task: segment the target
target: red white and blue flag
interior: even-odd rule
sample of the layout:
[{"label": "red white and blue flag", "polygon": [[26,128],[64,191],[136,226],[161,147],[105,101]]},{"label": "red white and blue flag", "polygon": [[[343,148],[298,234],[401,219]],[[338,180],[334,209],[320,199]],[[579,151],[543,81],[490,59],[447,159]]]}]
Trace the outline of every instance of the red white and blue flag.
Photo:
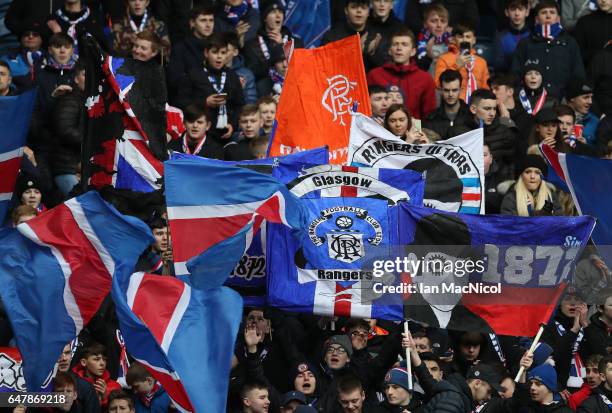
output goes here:
[{"label": "red white and blue flag", "polygon": [[9,208],[21,162],[33,107],[37,93],[34,89],[18,96],[0,97],[0,128],[3,132],[3,136],[0,140],[0,181],[0,221],[3,221],[6,214]]},{"label": "red white and blue flag", "polygon": [[22,369],[22,359],[18,349],[14,347],[0,347],[0,370],[3,374],[0,374],[0,392],[21,392],[26,391],[25,382]]},{"label": "red white and blue flag", "polygon": [[27,387],[31,391],[39,390],[52,370],[64,346],[76,337],[95,314],[104,298],[110,291],[113,277],[123,273],[130,274],[143,250],[154,241],[149,228],[138,219],[121,215],[95,192],[89,192],[79,197],[74,198],[17,227],[0,233],[0,295],[7,311],[23,361],[23,369]]},{"label": "red white and blue flag", "polygon": [[592,237],[594,243],[598,246],[598,250],[608,265],[612,265],[612,251],[609,246],[612,245],[612,210],[610,206],[612,199],[612,194],[609,189],[609,182],[612,182],[612,161],[605,159],[598,159],[591,157],[560,153],[546,145],[541,145],[541,151],[557,174],[570,190],[574,203],[580,215],[589,215],[595,217],[598,223],[593,232]]},{"label": "red white and blue flag", "polygon": [[271,176],[237,166],[211,162],[201,159],[190,159],[172,160],[165,163],[165,187],[169,222],[173,245],[173,251],[177,273],[183,274],[187,273],[184,267],[187,260],[205,251],[214,245],[236,234],[250,225],[253,229],[245,233],[247,248],[264,219],[270,222],[282,224],[295,228],[302,228],[305,215],[303,207],[297,198],[282,184]]},{"label": "red white and blue flag", "polygon": [[[175,109],[166,104],[166,95],[163,89],[163,73],[134,60],[102,55],[96,46],[87,44],[83,49],[83,57],[88,73],[86,89],[88,121],[83,154],[84,175],[90,185],[98,189],[109,185],[119,189],[126,189],[143,192],[149,192],[160,189],[163,172],[163,161],[166,157],[166,133],[177,134],[181,129],[178,124],[179,114]],[[168,128],[168,118],[172,125]]]}]

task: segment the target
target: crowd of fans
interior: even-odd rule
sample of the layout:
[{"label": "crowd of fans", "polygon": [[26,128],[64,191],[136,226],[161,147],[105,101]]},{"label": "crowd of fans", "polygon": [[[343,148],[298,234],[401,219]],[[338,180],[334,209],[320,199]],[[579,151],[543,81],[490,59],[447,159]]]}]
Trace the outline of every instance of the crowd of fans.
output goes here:
[{"label": "crowd of fans", "polygon": [[[488,2],[497,13],[497,35],[479,42],[480,16],[476,0],[408,0],[405,17],[393,15],[394,0],[340,0],[331,2],[332,28],[322,36],[323,45],[359,32],[374,120],[408,143],[430,143],[483,127],[487,214],[536,215],[577,215],[570,196],[545,178],[550,174],[537,146],[543,142],[560,152],[612,159],[612,66],[612,0],[501,0]],[[266,412],[419,412],[612,412],[612,275],[594,247],[588,247],[576,268],[577,292],[566,293],[534,354],[527,354],[530,340],[475,332],[446,331],[411,322],[408,335],[401,324],[379,320],[338,319],[285,313],[271,308],[247,308],[234,352],[227,412],[261,413]],[[108,54],[134,59],[152,70],[164,70],[166,81],[158,91],[183,112],[185,133],[167,144],[172,151],[225,160],[244,160],[264,157],[288,66],[286,46],[303,47],[303,40],[285,26],[285,2],[234,0],[13,0],[5,16],[5,25],[19,40],[19,47],[0,58],[0,96],[16,95],[37,87],[37,97],[9,225],[20,224],[73,195],[81,175],[81,147],[85,131],[85,68],[79,60],[79,43],[88,32]],[[53,388],[71,396],[59,410],[74,412],[164,412],[175,409],[166,392],[142,365],[133,362],[122,386],[116,382],[121,350],[115,339],[117,324],[109,299],[80,337],[84,344],[74,355],[68,344],[59,360]],[[160,208],[148,222],[157,241],[142,256],[136,269],[164,275],[172,275],[172,249],[164,210]],[[14,344],[5,313],[0,310],[0,346]],[[408,385],[409,369],[414,374],[412,389]]]}]

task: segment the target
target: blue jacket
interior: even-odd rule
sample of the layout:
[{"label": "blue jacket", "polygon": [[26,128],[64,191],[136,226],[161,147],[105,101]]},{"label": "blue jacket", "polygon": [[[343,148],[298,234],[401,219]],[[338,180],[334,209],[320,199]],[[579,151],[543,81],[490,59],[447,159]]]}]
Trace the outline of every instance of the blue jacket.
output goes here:
[{"label": "blue jacket", "polygon": [[583,125],[583,135],[587,142],[592,145],[596,145],[596,131],[599,123],[599,119],[596,115],[589,111],[584,117],[579,123],[579,124]]},{"label": "blue jacket", "polygon": [[497,56],[495,64],[498,69],[503,70],[501,69],[507,70],[507,68],[511,66],[513,55],[520,41],[525,38],[529,37],[531,33],[528,27],[526,26],[521,30],[509,29],[497,34]]},{"label": "blue jacket", "polygon": [[171,401],[164,388],[160,387],[155,394],[153,398],[149,407],[146,407],[141,401],[139,397],[135,396],[135,409],[136,413],[168,413]]},{"label": "blue jacket", "polygon": [[232,68],[239,77],[240,78],[245,80],[245,84],[243,88],[244,99],[246,104],[253,104],[257,101],[258,97],[256,86],[255,77],[253,73],[250,69],[245,66],[243,57],[239,55],[233,59],[232,64]]}]

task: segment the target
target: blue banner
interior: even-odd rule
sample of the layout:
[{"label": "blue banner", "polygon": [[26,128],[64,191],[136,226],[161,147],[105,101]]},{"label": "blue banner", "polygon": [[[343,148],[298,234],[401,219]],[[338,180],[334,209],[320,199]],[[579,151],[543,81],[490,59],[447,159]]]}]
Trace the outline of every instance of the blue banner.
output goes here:
[{"label": "blue banner", "polygon": [[331,15],[330,0],[287,0],[285,24],[292,32],[302,38],[306,48],[317,47],[322,37],[331,28]]}]

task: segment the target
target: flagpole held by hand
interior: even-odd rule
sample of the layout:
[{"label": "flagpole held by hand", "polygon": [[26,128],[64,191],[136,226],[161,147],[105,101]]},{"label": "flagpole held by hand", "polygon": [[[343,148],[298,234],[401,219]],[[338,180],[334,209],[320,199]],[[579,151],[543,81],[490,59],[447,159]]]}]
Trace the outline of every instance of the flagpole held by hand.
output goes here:
[{"label": "flagpole held by hand", "polygon": [[[530,348],[528,350],[528,354],[533,354],[540,340],[544,330],[545,325],[541,323],[539,330],[534,339],[532,343]],[[518,383],[521,376],[524,372],[526,367],[522,366],[521,366],[514,380],[514,381]]]},{"label": "flagpole held by hand", "polygon": [[[405,349],[406,353],[406,361],[408,381],[408,389],[411,390],[413,389],[412,374],[412,366],[410,353],[412,349],[408,347]],[[408,326],[408,322],[406,319],[404,322],[404,333],[407,338],[411,338],[411,335]]]}]

